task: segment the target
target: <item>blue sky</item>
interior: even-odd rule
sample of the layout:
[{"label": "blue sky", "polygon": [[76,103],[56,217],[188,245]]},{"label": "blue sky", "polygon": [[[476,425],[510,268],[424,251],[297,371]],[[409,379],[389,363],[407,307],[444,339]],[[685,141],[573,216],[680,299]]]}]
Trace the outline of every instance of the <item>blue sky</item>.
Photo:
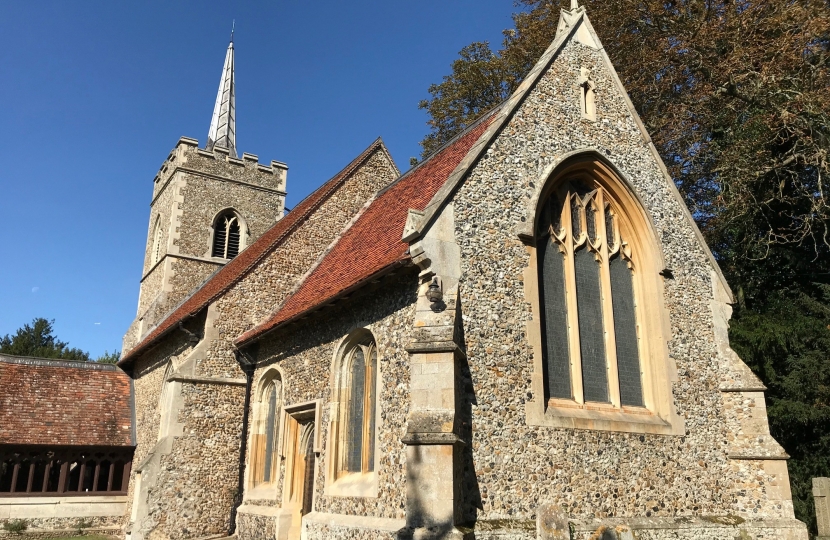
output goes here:
[{"label": "blue sky", "polygon": [[280,160],[289,164],[287,205],[291,207],[350,161],[378,136],[382,136],[401,170],[407,169],[410,156],[419,156],[418,142],[427,131],[426,115],[416,107],[432,82],[439,82],[462,47],[475,40],[489,40],[497,49],[503,29],[511,27],[511,0],[380,1],[203,2],[4,2],[0,20],[2,81],[0,95],[5,110],[0,128],[0,209],[4,251],[0,259],[0,336],[37,317],[54,318],[58,337],[97,356],[107,350],[120,349],[122,335],[135,315],[153,179],[160,165],[181,135],[205,142],[232,20],[236,19],[237,151],[257,154],[262,162]]}]

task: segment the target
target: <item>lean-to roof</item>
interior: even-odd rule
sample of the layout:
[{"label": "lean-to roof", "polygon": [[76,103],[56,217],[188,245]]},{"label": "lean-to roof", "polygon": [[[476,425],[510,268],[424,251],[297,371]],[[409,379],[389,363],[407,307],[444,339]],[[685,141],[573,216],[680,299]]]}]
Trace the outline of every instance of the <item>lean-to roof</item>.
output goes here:
[{"label": "lean-to roof", "polygon": [[121,370],[110,364],[0,355],[0,440],[0,444],[66,446],[133,446],[131,384],[130,378]]}]

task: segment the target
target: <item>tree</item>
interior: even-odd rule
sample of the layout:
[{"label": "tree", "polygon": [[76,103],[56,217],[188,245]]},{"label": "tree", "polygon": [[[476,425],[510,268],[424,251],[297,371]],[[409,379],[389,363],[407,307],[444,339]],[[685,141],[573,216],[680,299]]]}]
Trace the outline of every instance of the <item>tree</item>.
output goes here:
[{"label": "tree", "polygon": [[[588,0],[583,2],[599,35],[653,141],[738,297],[729,334],[736,350],[767,385],[771,431],[789,454],[796,516],[814,527],[809,485],[811,476],[830,476],[830,405],[828,363],[830,348],[830,211],[826,191],[830,142],[830,7],[825,0],[794,0],[787,2],[753,2],[749,0]],[[515,29],[505,31],[501,50],[495,53],[474,42],[452,65],[452,74],[428,88],[431,98],[418,104],[430,114],[431,133],[422,140],[423,156],[427,156],[515,90],[555,36],[561,3],[551,0],[516,0]]]},{"label": "tree", "polygon": [[90,354],[76,348],[70,348],[68,343],[59,340],[52,334],[54,321],[41,318],[34,318],[31,324],[26,324],[13,335],[6,335],[0,339],[0,353],[21,356],[28,356],[44,358],[83,361],[90,361]]},{"label": "tree", "polygon": [[115,350],[111,353],[107,350],[100,356],[96,360],[96,362],[101,363],[114,364],[118,362],[120,358],[120,351]]}]

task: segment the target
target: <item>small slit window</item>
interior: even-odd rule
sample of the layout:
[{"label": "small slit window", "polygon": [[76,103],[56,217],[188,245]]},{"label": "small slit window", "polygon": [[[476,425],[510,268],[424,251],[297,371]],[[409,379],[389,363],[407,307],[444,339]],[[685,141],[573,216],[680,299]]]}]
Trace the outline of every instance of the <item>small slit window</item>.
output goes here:
[{"label": "small slit window", "polygon": [[232,212],[226,212],[218,216],[214,224],[214,233],[212,249],[212,256],[227,259],[232,259],[239,253],[241,236],[239,218]]},{"label": "small slit window", "polygon": [[162,231],[160,215],[155,222],[153,234],[153,240],[151,256],[151,260],[153,265],[159,261],[161,257]]}]

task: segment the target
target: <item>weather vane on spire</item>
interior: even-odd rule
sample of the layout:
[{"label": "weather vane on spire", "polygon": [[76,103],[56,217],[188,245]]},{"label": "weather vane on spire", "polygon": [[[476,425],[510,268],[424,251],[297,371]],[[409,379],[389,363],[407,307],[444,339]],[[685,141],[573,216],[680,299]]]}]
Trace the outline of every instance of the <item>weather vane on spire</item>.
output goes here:
[{"label": "weather vane on spire", "polygon": [[[233,43],[235,26],[235,18],[232,22],[232,30],[230,38],[230,42]],[[574,1],[576,0],[572,0],[572,2]]]}]

